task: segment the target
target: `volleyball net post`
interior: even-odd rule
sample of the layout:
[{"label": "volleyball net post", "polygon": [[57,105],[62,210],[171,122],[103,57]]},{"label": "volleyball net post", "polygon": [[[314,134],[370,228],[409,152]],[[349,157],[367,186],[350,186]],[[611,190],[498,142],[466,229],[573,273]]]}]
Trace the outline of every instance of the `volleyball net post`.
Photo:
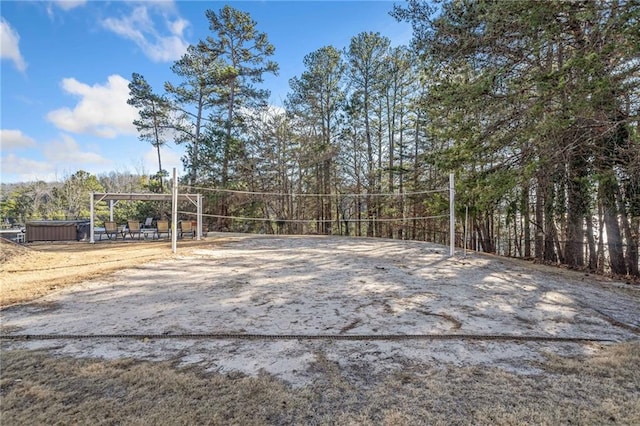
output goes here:
[{"label": "volleyball net post", "polygon": [[177,173],[176,168],[173,168],[173,176],[172,199],[172,216],[171,233],[172,247],[172,251],[175,255],[177,252],[177,225],[178,191],[178,184]]},{"label": "volleyball net post", "polygon": [[196,229],[197,235],[196,240],[200,241],[203,235],[202,229],[203,231],[202,216],[203,212],[202,211],[203,198],[201,194],[197,194],[197,222]]},{"label": "volleyball net post", "polygon": [[450,203],[449,207],[450,213],[450,256],[454,256],[455,252],[455,200],[454,177],[454,173],[449,173],[449,199]]}]

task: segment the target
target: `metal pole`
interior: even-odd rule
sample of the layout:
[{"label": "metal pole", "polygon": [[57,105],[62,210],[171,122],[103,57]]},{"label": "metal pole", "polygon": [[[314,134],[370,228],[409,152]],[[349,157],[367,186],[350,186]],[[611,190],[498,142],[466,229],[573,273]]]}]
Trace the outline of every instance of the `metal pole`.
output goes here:
[{"label": "metal pole", "polygon": [[110,200],[109,202],[110,214],[110,221],[113,221],[113,214],[114,200]]},{"label": "metal pole", "polygon": [[465,209],[465,215],[464,234],[464,256],[466,257],[467,244],[468,232],[468,204]]},{"label": "metal pole", "polygon": [[455,204],[454,178],[454,173],[450,173],[449,178],[450,203],[450,255],[450,256],[454,256],[455,252],[455,214],[454,210]]},{"label": "metal pole", "polygon": [[196,229],[197,235],[197,240],[201,240],[202,232],[202,195],[198,193],[197,198],[197,231]]},{"label": "metal pole", "polygon": [[88,241],[92,244],[95,243],[94,236],[94,223],[95,225],[94,216],[94,194],[95,193],[91,192],[90,197],[90,241]]},{"label": "metal pole", "polygon": [[172,247],[172,251],[175,255],[177,252],[177,218],[178,190],[177,175],[176,168],[173,168],[173,176],[172,199],[172,220],[171,229]]}]

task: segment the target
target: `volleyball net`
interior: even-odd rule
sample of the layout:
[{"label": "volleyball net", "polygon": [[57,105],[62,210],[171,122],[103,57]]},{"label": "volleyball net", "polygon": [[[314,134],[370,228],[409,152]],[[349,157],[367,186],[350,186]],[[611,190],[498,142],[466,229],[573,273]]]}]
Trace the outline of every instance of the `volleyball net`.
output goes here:
[{"label": "volleyball net", "polygon": [[431,241],[450,246],[453,255],[455,218],[454,213],[455,197],[453,175],[449,175],[448,185],[439,188],[414,191],[341,193],[336,191],[329,193],[275,192],[186,185],[178,185],[179,194],[197,193],[202,195],[203,202],[198,211],[193,211],[193,205],[182,203],[176,213],[184,219],[200,217],[205,231],[222,231],[248,233],[301,235],[308,234],[383,237]]}]

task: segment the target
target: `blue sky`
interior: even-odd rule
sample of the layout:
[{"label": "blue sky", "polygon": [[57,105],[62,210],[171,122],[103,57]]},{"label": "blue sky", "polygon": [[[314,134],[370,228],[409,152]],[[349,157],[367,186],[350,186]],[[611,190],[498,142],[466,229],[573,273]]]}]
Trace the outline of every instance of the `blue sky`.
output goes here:
[{"label": "blue sky", "polygon": [[[205,16],[205,9],[220,10],[226,2],[212,1],[100,1],[72,0],[44,1],[2,1],[0,5],[1,74],[0,149],[0,181],[5,183],[37,180],[60,181],[80,169],[96,174],[113,171],[153,174],[157,168],[157,158],[150,144],[138,140],[132,121],[137,117],[137,111],[126,104],[129,80],[133,71],[142,74],[157,92],[161,92],[165,81],[178,82],[170,70],[172,63],[182,55],[187,47],[210,34]],[[393,8],[394,1],[265,1],[228,2],[232,7],[249,13],[276,48],[274,59],[280,66],[279,76],[267,76],[263,87],[272,91],[270,103],[280,107],[289,90],[289,79],[304,72],[302,61],[305,55],[327,45],[341,49],[348,46],[350,38],[363,31],[376,31],[390,38],[394,46],[410,43],[411,31],[409,24],[396,22],[388,13]],[[163,150],[163,167],[168,170],[175,166],[182,175],[182,147],[170,143]]]}]

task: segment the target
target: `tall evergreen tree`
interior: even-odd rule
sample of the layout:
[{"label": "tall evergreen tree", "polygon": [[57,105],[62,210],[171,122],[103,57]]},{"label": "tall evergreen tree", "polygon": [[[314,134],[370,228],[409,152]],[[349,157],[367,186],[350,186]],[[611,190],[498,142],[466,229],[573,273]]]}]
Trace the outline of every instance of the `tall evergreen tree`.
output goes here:
[{"label": "tall evergreen tree", "polygon": [[289,81],[292,91],[287,98],[287,105],[291,111],[303,118],[302,123],[313,128],[314,140],[307,141],[306,145],[312,154],[310,158],[312,163],[308,165],[315,169],[316,182],[313,189],[315,193],[326,195],[318,198],[317,214],[317,232],[330,233],[333,215],[332,190],[332,184],[335,180],[335,157],[338,151],[336,144],[336,139],[339,133],[339,123],[342,105],[344,101],[343,80],[345,65],[341,56],[341,52],[332,46],[327,46],[305,56],[303,62],[307,70],[299,77],[295,77]]},{"label": "tall evergreen tree", "polygon": [[174,127],[176,131],[176,143],[187,143],[187,155],[183,160],[189,173],[189,180],[192,185],[197,183],[200,169],[202,165],[200,154],[201,146],[206,142],[206,125],[208,121],[207,111],[219,101],[219,84],[229,77],[229,70],[218,59],[214,54],[206,54],[194,46],[190,46],[182,58],[175,62],[171,69],[181,80],[179,84],[175,85],[170,82],[165,82],[165,90],[172,98],[173,104],[178,113],[174,120]]},{"label": "tall evergreen tree", "polygon": [[163,178],[168,173],[162,168],[161,153],[161,148],[167,141],[167,134],[171,127],[171,107],[169,101],[163,96],[153,93],[152,88],[142,75],[133,72],[131,82],[129,83],[130,97],[127,103],[138,109],[139,117],[133,123],[136,127],[139,133],[139,139],[149,143],[156,148],[158,161],[158,170],[157,177],[159,181],[159,190],[163,193]]},{"label": "tall evergreen tree", "polygon": [[[389,53],[390,41],[387,37],[382,36],[378,33],[364,32],[352,38],[349,46],[346,51],[349,81],[355,96],[359,96],[363,111],[364,132],[366,147],[366,178],[368,194],[375,192],[378,184],[376,177],[376,161],[374,149],[374,130],[372,124],[372,117],[375,97],[379,95],[380,81],[384,71],[386,59]],[[366,201],[367,205],[367,212],[369,220],[367,230],[367,236],[374,236],[374,224],[373,220],[376,209],[374,200],[369,194]]]},{"label": "tall evergreen tree", "polygon": [[[536,253],[548,260],[556,259],[574,268],[584,265],[585,246],[594,249],[592,230],[586,233],[592,221],[594,204],[601,205],[604,213],[602,226],[606,226],[612,272],[622,274],[626,272],[622,246],[627,245],[627,253],[637,251],[637,240],[631,227],[626,231],[619,176],[631,166],[617,155],[620,146],[638,146],[628,126],[638,120],[637,106],[640,34],[638,20],[640,5],[632,1],[592,2],[508,2],[477,1],[445,2],[439,11],[424,2],[411,0],[406,7],[395,8],[394,16],[412,22],[414,29],[414,46],[435,70],[429,104],[439,122],[439,137],[449,141],[449,146],[440,158],[451,168],[466,176],[462,181],[470,200],[485,216],[492,217],[492,207],[500,207],[520,187],[528,195],[533,187],[536,198],[534,225],[537,229]],[[490,218],[485,229],[490,241],[496,240],[492,228],[500,229],[500,222]],[[475,196],[471,190],[475,185],[480,191]],[[529,219],[529,209],[523,213]]]},{"label": "tall evergreen tree", "polygon": [[225,68],[224,79],[218,85],[216,93],[219,98],[216,103],[218,109],[215,119],[217,123],[224,131],[222,145],[221,185],[226,188],[229,178],[229,170],[234,152],[241,152],[240,140],[242,125],[240,112],[242,108],[256,108],[265,104],[269,95],[268,91],[254,87],[254,84],[262,82],[264,73],[277,74],[278,64],[267,59],[275,53],[275,47],[269,42],[266,34],[258,31],[256,22],[246,13],[226,5],[217,13],[211,10],[205,12],[213,36],[208,36],[205,41],[201,41],[198,46],[200,52],[222,62]]}]

